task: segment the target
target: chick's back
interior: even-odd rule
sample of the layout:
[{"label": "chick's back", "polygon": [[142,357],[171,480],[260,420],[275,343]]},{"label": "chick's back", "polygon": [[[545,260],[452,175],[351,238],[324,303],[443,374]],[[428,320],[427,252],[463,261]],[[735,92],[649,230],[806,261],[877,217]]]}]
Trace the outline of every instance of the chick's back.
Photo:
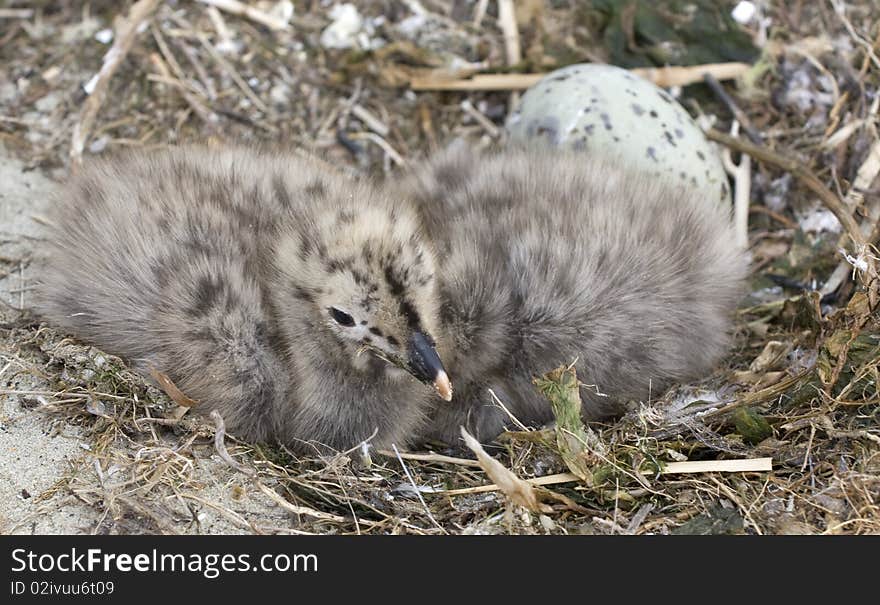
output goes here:
[{"label": "chick's back", "polygon": [[447,365],[457,390],[453,404],[436,410],[430,436],[453,440],[459,424],[466,424],[483,439],[495,437],[509,421],[506,412],[491,403],[490,388],[520,421],[535,424],[551,420],[550,408],[531,383],[533,377],[576,359],[580,381],[595,386],[582,388],[584,417],[597,418],[618,410],[621,402],[631,399],[646,401],[673,383],[706,375],[720,359],[728,346],[731,315],[742,292],[748,261],[736,245],[728,211],[706,193],[676,186],[583,154],[544,150],[513,149],[481,156],[454,146],[416,173],[405,187],[418,200],[429,234],[437,241],[443,322],[452,343]]}]

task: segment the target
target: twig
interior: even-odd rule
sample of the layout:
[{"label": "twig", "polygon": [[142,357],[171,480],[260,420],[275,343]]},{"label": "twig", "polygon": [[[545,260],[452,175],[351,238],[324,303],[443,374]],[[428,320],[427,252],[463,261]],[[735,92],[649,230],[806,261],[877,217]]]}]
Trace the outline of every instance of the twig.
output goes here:
[{"label": "twig", "polygon": [[849,19],[846,16],[846,5],[840,0],[830,0],[834,10],[844,25],[851,37],[859,44],[864,47],[866,53],[874,64],[876,68],[880,69],[880,60],[874,51],[873,45],[862,37],[858,35]]},{"label": "twig", "polygon": [[378,450],[378,454],[388,457],[396,457],[409,460],[444,463],[480,468],[479,462],[475,460],[452,457],[438,454],[423,454],[403,452],[394,452],[387,450]]},{"label": "twig", "polygon": [[289,25],[288,21],[278,18],[273,15],[236,0],[197,0],[200,2],[238,16],[242,16],[267,27],[273,30],[283,30],[287,29]]},{"label": "twig", "polygon": [[772,457],[759,458],[722,460],[692,461],[663,463],[660,474],[687,474],[709,472],[763,472],[772,470]]},{"label": "twig", "polygon": [[435,526],[445,534],[448,533],[436,520],[433,516],[423,497],[398,450],[395,444],[392,444],[391,446],[408,479],[423,507],[428,517]]},{"label": "twig", "polygon": [[369,128],[382,137],[386,137],[390,131],[389,127],[362,106],[356,103],[351,106],[351,112]]},{"label": "twig", "polygon": [[[151,53],[150,58],[151,62],[161,78],[180,92],[181,95],[187,103],[205,124],[213,136],[222,136],[220,131],[217,126],[218,116],[196,98],[189,90],[185,84],[181,81],[180,76],[176,79],[172,77],[167,66],[160,56],[155,53]],[[165,48],[164,43],[160,43],[160,48]],[[157,37],[157,44],[161,38]]]},{"label": "twig", "polygon": [[791,173],[816,194],[830,211],[836,216],[860,252],[865,247],[866,242],[857,223],[839,198],[830,190],[805,166],[797,161],[782,156],[764,147],[752,144],[733,137],[710,128],[705,130],[707,138],[749,155],[755,159]]},{"label": "twig", "polygon": [[[734,163],[729,148],[724,148],[722,155],[722,163],[726,171],[734,180],[734,223],[738,246],[743,250],[748,247],[748,221],[751,186],[751,157],[742,153],[738,164]],[[740,124],[736,119],[731,126],[731,136],[737,136]]]},{"label": "twig", "polygon": [[259,98],[233,67],[211,44],[204,33],[197,33],[197,37],[200,42],[214,60],[232,79],[253,104],[262,112],[268,114],[270,113],[268,108]]},{"label": "twig", "polygon": [[371,132],[362,132],[358,133],[352,133],[348,135],[351,140],[368,140],[379,146],[397,165],[406,167],[407,163],[397,151],[393,149],[389,143],[386,140],[375,133]]},{"label": "twig", "polygon": [[216,410],[211,410],[210,417],[215,421],[215,448],[221,459],[234,469],[248,476],[255,476],[256,472],[252,469],[244,466],[234,460],[227,450],[224,442],[225,436],[225,423],[220,413]]},{"label": "twig", "polygon": [[710,73],[704,73],[704,80],[705,82],[713,92],[724,104],[733,115],[736,120],[741,126],[748,138],[755,144],[762,144],[763,140],[759,132],[754,127],[746,114],[739,107],[733,99],[722,86],[718,80]]},{"label": "twig", "polygon": [[[875,140],[865,160],[858,170],[857,175],[846,197],[845,201],[848,207],[853,208],[857,207],[863,200],[863,192],[869,188],[880,172],[880,140]],[[845,260],[840,262],[828,280],[823,286],[820,292],[823,296],[834,292],[847,277],[851,269],[850,265]],[[866,236],[869,243],[875,243],[876,239],[872,233],[878,226],[878,219],[880,219],[880,203],[869,204],[867,215],[861,224],[861,232]],[[877,113],[879,99],[874,102],[871,111],[872,116]]]},{"label": "twig", "polygon": [[474,10],[473,25],[474,29],[479,29],[481,27],[483,18],[485,17],[488,7],[488,0],[478,0]]},{"label": "twig", "polygon": [[469,99],[466,99],[461,102],[460,106],[464,112],[471,116],[492,138],[498,138],[501,133],[498,127],[489,120],[486,116],[473,106]]},{"label": "twig", "polygon": [[[433,76],[411,78],[410,87],[417,91],[437,90],[456,91],[505,90],[524,90],[534,85],[548,74],[543,73],[533,74],[479,74],[465,79],[452,79]],[[711,73],[717,80],[728,80],[741,76],[751,68],[748,63],[731,63],[708,64],[686,67],[636,68],[629,71],[634,74],[646,79],[660,87],[682,86],[702,81],[706,73]]]},{"label": "twig", "polygon": [[503,35],[505,46],[507,65],[512,66],[521,62],[521,50],[513,0],[498,0],[498,23]]},{"label": "twig", "polygon": [[16,9],[4,8],[0,10],[0,19],[30,19],[34,13],[34,9]]},{"label": "twig", "polygon": [[74,166],[80,166],[85,144],[93,127],[99,110],[107,93],[110,81],[132,47],[138,34],[151,17],[161,0],[138,0],[131,8],[127,17],[120,22],[116,29],[113,45],[104,57],[102,67],[93,80],[93,85],[80,117],[73,129],[70,154]]},{"label": "twig", "polygon": [[[772,470],[772,458],[753,458],[751,459],[743,459],[708,461],[665,462],[657,474],[663,475],[670,474],[685,474],[709,472],[763,472]],[[544,486],[581,481],[574,473],[559,473],[523,480],[528,483],[535,486]],[[461,495],[497,491],[502,489],[495,484],[490,484],[473,487],[438,491],[433,493],[447,495]]]},{"label": "twig", "polygon": [[[525,482],[535,486],[543,486],[574,482],[579,482],[580,480],[577,476],[571,473],[561,473],[550,475],[528,479],[524,479]],[[437,491],[436,494],[451,495],[461,495],[497,491],[501,488],[495,484],[485,485],[458,489]]]},{"label": "twig", "polygon": [[651,502],[643,504],[632,518],[624,533],[628,535],[635,535],[639,528],[647,517],[648,514],[653,510],[654,506]]},{"label": "twig", "polygon": [[183,498],[194,500],[217,511],[224,516],[243,528],[251,530],[254,534],[262,535],[265,533],[261,527],[255,525],[238,514],[231,510],[209,501],[194,494],[190,493],[184,493],[179,495]]},{"label": "twig", "polygon": [[[286,510],[298,516],[303,515],[326,521],[330,521],[338,523],[348,523],[349,520],[341,516],[316,510],[309,507],[294,505],[279,494],[258,480],[256,483],[257,487],[274,502]],[[361,520],[361,522],[369,526],[381,524],[379,523],[367,520]]]},{"label": "twig", "polygon": [[497,406],[498,405],[513,422],[521,432],[530,432],[532,429],[524,425],[505,405],[495,393],[493,389],[489,388],[488,391]]}]

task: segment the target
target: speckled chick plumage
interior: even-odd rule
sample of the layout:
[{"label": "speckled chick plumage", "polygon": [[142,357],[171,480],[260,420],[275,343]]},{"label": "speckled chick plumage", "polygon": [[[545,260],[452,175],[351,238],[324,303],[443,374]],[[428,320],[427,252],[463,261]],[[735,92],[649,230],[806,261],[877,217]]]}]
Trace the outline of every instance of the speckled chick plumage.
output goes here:
[{"label": "speckled chick plumage", "polygon": [[424,241],[414,209],[366,183],[335,176],[322,166],[284,153],[260,153],[244,149],[181,148],[159,153],[135,153],[108,161],[93,161],[66,186],[55,207],[36,309],[48,321],[131,362],[147,375],[152,367],[168,375],[181,391],[198,402],[197,411],[219,410],[231,432],[250,441],[277,440],[295,447],[314,441],[337,449],[351,447],[376,432],[374,445],[404,444],[422,426],[433,390],[371,352],[377,351],[387,358],[407,358],[414,333],[425,334],[429,346],[439,331],[432,248]]},{"label": "speckled chick plumage", "polygon": [[580,381],[593,386],[581,388],[584,418],[595,419],[619,411],[623,402],[659,396],[669,385],[709,374],[728,346],[732,313],[743,290],[748,260],[735,243],[728,210],[711,194],[665,182],[581,153],[513,148],[480,157],[457,144],[431,161],[406,184],[407,195],[416,198],[436,247],[440,271],[441,322],[450,351],[443,361],[456,387],[452,403],[436,408],[427,436],[454,441],[462,424],[482,440],[489,440],[511,424],[508,414],[492,402],[490,388],[519,421],[537,426],[552,419],[551,409],[532,383],[533,377],[575,360]]}]

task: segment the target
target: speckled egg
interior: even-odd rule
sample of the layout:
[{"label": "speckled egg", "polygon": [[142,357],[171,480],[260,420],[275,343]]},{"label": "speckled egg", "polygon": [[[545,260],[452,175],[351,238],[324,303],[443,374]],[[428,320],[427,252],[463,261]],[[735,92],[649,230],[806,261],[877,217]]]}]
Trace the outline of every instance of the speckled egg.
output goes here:
[{"label": "speckled egg", "polygon": [[614,156],[653,174],[666,176],[716,193],[723,202],[730,202],[730,191],[727,177],[717,151],[707,140],[695,122],[670,94],[646,80],[618,67],[600,64],[578,64],[559,69],[547,75],[524,94],[519,109],[510,116],[506,126],[512,140],[526,141],[543,140],[555,145],[592,153]]}]

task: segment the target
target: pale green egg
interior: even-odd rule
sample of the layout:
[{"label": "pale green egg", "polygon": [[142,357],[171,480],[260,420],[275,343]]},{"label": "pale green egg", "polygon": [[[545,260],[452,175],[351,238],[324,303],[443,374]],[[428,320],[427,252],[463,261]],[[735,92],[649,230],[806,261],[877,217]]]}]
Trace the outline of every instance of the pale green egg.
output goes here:
[{"label": "pale green egg", "polygon": [[621,159],[629,165],[652,174],[705,190],[710,195],[724,202],[730,202],[729,183],[716,148],[711,145],[693,119],[669,93],[646,80],[618,67],[600,64],[576,64],[552,72],[523,94],[520,106],[508,119],[506,126],[512,140],[525,141],[540,140],[558,146]]}]

